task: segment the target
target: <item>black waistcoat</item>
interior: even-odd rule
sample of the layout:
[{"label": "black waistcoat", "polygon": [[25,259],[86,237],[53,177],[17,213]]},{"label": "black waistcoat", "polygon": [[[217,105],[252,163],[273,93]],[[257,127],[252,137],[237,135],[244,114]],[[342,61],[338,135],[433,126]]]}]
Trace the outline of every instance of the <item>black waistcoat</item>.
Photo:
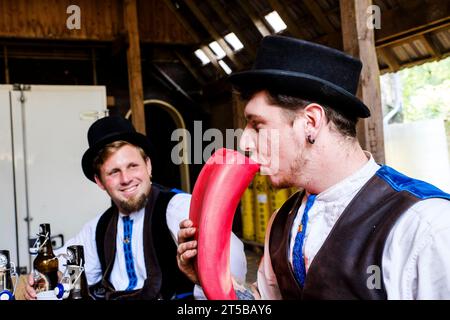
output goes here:
[{"label": "black waistcoat", "polygon": [[[109,280],[116,254],[116,245],[117,225],[119,214],[115,206],[108,209],[101,217],[97,225],[96,234],[97,249],[102,269],[103,276],[100,287],[106,290],[105,299],[143,299],[147,300],[179,298],[185,296],[191,297],[194,285],[178,268],[176,257],[177,247],[171,235],[166,222],[166,211],[168,203],[175,193],[166,188],[153,184],[145,210],[143,237],[144,260],[146,265],[147,277],[141,289],[129,291],[116,291]],[[102,291],[97,284],[93,288],[97,292]],[[94,293],[96,297],[100,295]]]},{"label": "black waistcoat", "polygon": [[[384,165],[362,188],[345,209],[333,227],[324,243],[314,258],[307,273],[304,288],[300,287],[295,278],[292,267],[288,260],[290,234],[296,213],[301,204],[303,194],[298,194],[290,198],[280,209],[272,224],[269,242],[269,251],[273,268],[283,299],[387,299],[387,294],[382,280],[382,255],[386,239],[392,227],[400,216],[418,201],[429,198],[438,197],[449,199],[450,195],[444,193],[435,187],[421,181],[409,178]],[[377,283],[374,276],[381,277]]]}]

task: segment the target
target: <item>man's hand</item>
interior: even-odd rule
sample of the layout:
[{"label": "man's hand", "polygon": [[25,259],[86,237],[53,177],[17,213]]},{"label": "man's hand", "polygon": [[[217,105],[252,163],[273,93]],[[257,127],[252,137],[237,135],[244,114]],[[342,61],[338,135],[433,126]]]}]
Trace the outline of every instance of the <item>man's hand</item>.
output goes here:
[{"label": "man's hand", "polygon": [[35,300],[36,298],[36,292],[33,287],[34,283],[33,273],[30,273],[28,276],[25,287],[24,296],[26,300]]},{"label": "man's hand", "polygon": [[194,263],[193,259],[197,254],[197,241],[193,240],[196,230],[193,226],[193,222],[187,218],[180,223],[180,229],[178,233],[178,241],[177,260],[179,269],[193,282],[198,285],[199,283],[198,277],[194,267]]}]

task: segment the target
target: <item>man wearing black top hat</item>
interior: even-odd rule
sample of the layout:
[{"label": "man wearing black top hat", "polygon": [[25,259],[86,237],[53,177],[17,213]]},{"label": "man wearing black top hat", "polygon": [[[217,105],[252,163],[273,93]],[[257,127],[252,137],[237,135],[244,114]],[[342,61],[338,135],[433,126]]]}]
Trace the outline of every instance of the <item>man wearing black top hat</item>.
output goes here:
[{"label": "man wearing black top hat", "polygon": [[[450,201],[450,195],[425,182],[410,178],[385,165],[377,165],[370,153],[363,150],[356,137],[357,119],[370,117],[370,109],[355,96],[362,66],[360,61],[339,51],[313,43],[281,36],[268,36],[263,39],[253,69],[230,75],[230,80],[246,101],[245,114],[247,122],[241,141],[241,149],[249,151],[252,158],[261,164],[261,171],[269,176],[274,187],[296,187],[302,190],[289,199],[272,217],[267,228],[264,255],[258,271],[257,292],[263,299],[450,299]],[[179,233],[178,265],[195,283],[197,279],[192,263],[195,246],[189,239],[195,232],[191,221],[185,220]]]},{"label": "man wearing black top hat", "polygon": [[[98,299],[137,299],[141,300],[193,298],[194,284],[178,269],[176,257],[177,247],[176,238],[179,222],[189,215],[190,195],[175,189],[169,189],[151,182],[152,167],[150,158],[154,155],[151,145],[147,137],[137,132],[129,121],[120,117],[107,117],[98,120],[91,125],[88,132],[89,147],[82,157],[82,168],[86,177],[108,193],[113,203],[112,207],[85,225],[77,236],[66,243],[64,247],[54,253],[64,253],[67,246],[76,244],[84,246],[86,275],[92,295]],[[242,242],[233,234],[231,246],[233,257],[232,266],[235,275],[245,279],[246,265]],[[27,288],[26,298],[32,299],[36,296],[32,286],[32,277]],[[202,297],[202,291],[198,287],[196,297]]]}]

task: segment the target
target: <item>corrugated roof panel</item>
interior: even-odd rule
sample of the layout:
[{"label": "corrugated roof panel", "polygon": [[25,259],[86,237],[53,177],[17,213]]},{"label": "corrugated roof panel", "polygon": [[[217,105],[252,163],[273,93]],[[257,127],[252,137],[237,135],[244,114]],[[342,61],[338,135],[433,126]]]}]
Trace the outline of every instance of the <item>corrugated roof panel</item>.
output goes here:
[{"label": "corrugated roof panel", "polygon": [[432,53],[428,51],[424,44],[423,43],[420,39],[417,39],[411,42],[411,47],[414,48],[415,52],[417,52],[419,56],[424,57],[433,55],[432,54]]},{"label": "corrugated roof panel", "polygon": [[438,39],[437,40],[440,46],[444,51],[444,52],[448,52],[450,49],[450,29],[443,31],[434,34],[434,39]]},{"label": "corrugated roof panel", "polygon": [[417,52],[416,52],[415,48],[408,43],[403,43],[402,46],[406,52],[409,57],[409,61],[416,60],[421,57],[419,53]]},{"label": "corrugated roof panel", "polygon": [[410,61],[410,57],[408,53],[406,51],[403,46],[399,45],[391,48],[392,51],[395,55],[398,61],[401,63],[409,62]]}]

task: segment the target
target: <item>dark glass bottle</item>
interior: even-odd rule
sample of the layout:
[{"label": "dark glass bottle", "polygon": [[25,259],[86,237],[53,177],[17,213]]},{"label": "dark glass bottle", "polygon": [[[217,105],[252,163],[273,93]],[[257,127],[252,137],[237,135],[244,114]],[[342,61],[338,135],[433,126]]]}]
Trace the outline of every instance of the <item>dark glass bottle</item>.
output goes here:
[{"label": "dark glass bottle", "polygon": [[92,299],[89,292],[86,276],[84,269],[85,262],[84,255],[84,247],[81,245],[75,245],[67,247],[67,251],[68,257],[67,262],[68,274],[69,274],[72,286],[68,299],[71,300],[85,299],[90,300]]},{"label": "dark glass bottle", "polygon": [[58,260],[54,253],[52,248],[51,239],[50,224],[40,224],[39,231],[39,245],[38,254],[34,260],[33,264],[34,270],[34,287],[37,293],[44,291],[53,290],[57,286],[58,282]]}]

